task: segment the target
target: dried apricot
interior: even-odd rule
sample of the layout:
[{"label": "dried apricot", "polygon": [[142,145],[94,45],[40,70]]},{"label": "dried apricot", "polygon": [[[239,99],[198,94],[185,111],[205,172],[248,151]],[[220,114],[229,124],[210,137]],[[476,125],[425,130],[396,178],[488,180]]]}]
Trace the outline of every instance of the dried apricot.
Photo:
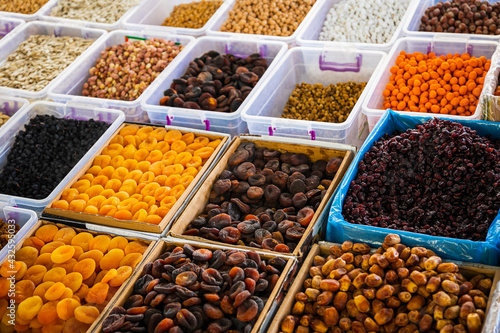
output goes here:
[{"label": "dried apricot", "polygon": [[62,200],[65,200],[69,202],[73,200],[79,193],[77,189],[73,188],[69,188],[71,189],[65,189],[62,194],[61,197]]},{"label": "dried apricot", "polygon": [[186,163],[186,167],[192,167],[196,168],[202,165],[202,158],[199,156],[193,156],[190,161]]},{"label": "dried apricot", "polygon": [[202,158],[202,159],[209,158],[214,152],[214,148],[210,147],[206,147],[198,149],[194,152],[194,156],[198,156]]},{"label": "dried apricot", "polygon": [[28,298],[19,304],[17,311],[17,315],[18,315],[20,319],[26,320],[30,320],[34,318],[37,315],[43,304],[43,303],[42,299],[38,296],[33,296]]},{"label": "dried apricot", "polygon": [[16,252],[15,256],[16,260],[21,261],[23,261],[29,268],[33,265],[36,260],[38,256],[39,250],[33,247],[29,246],[24,246]]},{"label": "dried apricot", "polygon": [[104,168],[110,165],[111,157],[107,155],[100,155],[96,157],[93,162],[93,166],[98,166],[102,168]]},{"label": "dried apricot", "polygon": [[[102,191],[100,195],[104,196],[107,200],[108,199],[114,196],[115,192],[113,189],[104,189],[106,190]],[[101,205],[104,205],[104,201],[103,204]]]},{"label": "dried apricot", "polygon": [[66,287],[63,293],[59,298],[58,300],[61,300],[67,298],[72,298],[73,296],[73,292],[70,288]]},{"label": "dried apricot", "polygon": [[[105,270],[101,271],[96,279],[96,281],[104,283],[108,283],[109,281],[117,276],[117,269],[114,269],[114,268],[107,271]],[[99,280],[99,276],[102,272],[103,273],[101,278]]]},{"label": "dried apricot", "polygon": [[129,266],[133,268],[141,261],[143,256],[142,255],[141,253],[134,252],[128,254],[124,257],[123,257],[119,263],[119,266]]},{"label": "dried apricot", "polygon": [[174,196],[177,200],[181,197],[185,190],[184,186],[179,184],[173,187],[172,188],[170,192],[170,196]]},{"label": "dried apricot", "polygon": [[58,302],[57,306],[56,307],[56,312],[58,317],[63,320],[68,320],[73,317],[74,317],[74,310],[82,304],[73,298],[65,298]]},{"label": "dried apricot", "polygon": [[[89,198],[89,199],[99,195],[104,189],[104,188],[102,185],[98,184],[97,185],[93,185],[88,188],[85,192],[85,194],[87,194]],[[88,200],[87,201],[88,203]]]},{"label": "dried apricot", "polygon": [[[98,176],[102,171],[104,167],[103,165],[102,167],[98,165],[94,165],[87,170],[87,174],[94,176],[94,178]],[[102,155],[107,157],[110,159],[112,159],[108,156],[106,155]],[[90,181],[92,182],[93,181],[89,179],[89,181]]]},{"label": "dried apricot", "polygon": [[90,325],[79,322],[76,318],[73,317],[68,320],[64,323],[64,327],[62,333],[82,333],[87,332],[87,331],[90,327]]},{"label": "dried apricot", "polygon": [[132,218],[132,213],[127,210],[119,210],[115,213],[114,218],[121,220],[131,220]]},{"label": "dried apricot", "polygon": [[107,178],[111,180],[112,176],[115,171],[115,168],[110,165],[108,165],[99,172],[98,175],[99,176],[103,175],[107,177]]},{"label": "dried apricot", "polygon": [[76,231],[72,228],[68,227],[64,227],[64,228],[59,229],[57,233],[53,236],[53,241],[60,241],[64,243],[65,244],[70,245],[73,238],[76,235]]},{"label": "dried apricot", "polygon": [[47,268],[43,265],[35,264],[36,265],[30,267],[26,272],[26,273],[23,279],[30,280],[36,285],[37,285],[41,282],[42,282],[44,276],[47,272]]},{"label": "dried apricot", "polygon": [[23,244],[23,247],[28,246],[29,246],[36,248],[39,252],[41,249],[45,244],[42,240],[37,237],[33,236],[26,239]]},{"label": "dried apricot", "polygon": [[[136,135],[127,135],[122,137],[124,137],[124,143],[123,145],[124,147],[130,144],[131,145],[135,146],[133,147],[138,147],[139,143],[140,145],[141,139]],[[123,153],[123,150],[122,151]]]},{"label": "dried apricot", "polygon": [[81,287],[83,279],[83,276],[78,272],[71,272],[64,277],[62,283],[67,287],[71,289],[73,293],[77,292],[80,287]]},{"label": "dried apricot", "polygon": [[127,255],[131,253],[137,253],[144,254],[146,250],[148,247],[149,246],[139,241],[131,241],[133,242],[129,242],[125,248],[125,255]]},{"label": "dried apricot", "polygon": [[[83,201],[86,203],[88,202],[90,198],[88,194],[84,193],[81,193],[77,196],[76,196],[72,203],[74,203],[74,206],[71,206],[71,202],[69,206],[74,208],[69,208],[67,209],[75,210],[79,209],[79,204],[80,206],[81,201]],[[76,204],[77,202],[78,204],[78,205]]]},{"label": "dried apricot", "polygon": [[65,200],[57,200],[52,204],[52,208],[66,210],[70,209],[69,208],[69,203]]},{"label": "dried apricot", "polygon": [[131,125],[127,125],[122,128],[118,134],[124,137],[128,135],[135,135],[140,128],[138,125],[132,124]]},{"label": "dried apricot", "polygon": [[122,266],[116,270],[117,275],[109,281],[109,285],[112,287],[117,287],[121,286],[124,282],[132,273],[132,267],[128,266]]},{"label": "dried apricot", "polygon": [[162,160],[162,161],[165,166],[172,165],[173,165],[177,156],[177,152],[173,150],[171,150],[164,153]]},{"label": "dried apricot", "polygon": [[193,143],[195,138],[194,133],[190,132],[189,132],[182,135],[181,140],[185,142],[188,145],[192,143]]},{"label": "dried apricot", "polygon": [[193,156],[191,153],[187,152],[182,152],[177,155],[174,162],[176,164],[180,164],[185,167],[187,163],[191,160]]},{"label": "dried apricot", "polygon": [[144,140],[148,138],[151,132],[152,133],[155,129],[155,128],[151,126],[144,126],[137,131],[136,135],[142,140]]},{"label": "dried apricot", "polygon": [[89,249],[91,250],[96,249],[104,253],[107,251],[111,240],[111,237],[107,235],[99,235],[95,237],[89,242]]},{"label": "dried apricot", "polygon": [[122,164],[122,167],[126,168],[129,172],[136,171],[140,171],[141,173],[144,172],[138,169],[138,164],[139,162],[131,158],[127,158]]},{"label": "dried apricot", "polygon": [[184,170],[184,166],[180,164],[175,164],[165,167],[165,168],[163,172],[163,175],[168,176],[167,181],[166,179],[165,184],[168,186],[172,186],[176,184],[171,182],[171,177],[174,176],[179,177],[176,179],[180,179],[180,173],[181,175]]},{"label": "dried apricot", "polygon": [[63,242],[59,241],[53,241],[46,243],[42,248],[41,247],[40,254],[51,253],[57,248],[65,245]]},{"label": "dried apricot", "polygon": [[58,317],[57,311],[56,307],[58,302],[51,301],[46,303],[41,307],[41,308],[37,315],[37,319],[40,324],[44,325],[48,325],[55,321]]},{"label": "dried apricot", "polygon": [[66,274],[66,270],[64,268],[60,267],[55,267],[46,272],[43,278],[43,282],[49,281],[56,282],[62,282]]},{"label": "dried apricot", "polygon": [[119,135],[115,135],[115,137],[114,137],[110,140],[109,144],[117,143],[121,145],[123,145],[124,141],[123,136],[122,136],[118,134]]},{"label": "dried apricot", "polygon": [[42,240],[42,241],[46,243],[52,241],[54,237],[54,236],[58,231],[59,230],[57,226],[48,224],[50,225],[44,225],[39,228],[35,233],[35,236]]},{"label": "dried apricot", "polygon": [[148,215],[148,214],[146,209],[140,209],[133,215],[132,220],[139,222],[145,222]]},{"label": "dried apricot", "polygon": [[164,138],[164,141],[168,142],[170,144],[177,140],[181,140],[182,138],[182,133],[178,130],[172,129],[174,130],[169,130],[166,134]]},{"label": "dried apricot", "polygon": [[73,256],[74,259],[78,259],[80,256],[80,255],[84,253],[83,249],[79,246],[71,245],[74,247],[75,251],[74,255]]},{"label": "dried apricot", "polygon": [[133,159],[137,160],[139,162],[145,161],[145,160],[149,154],[149,150],[142,148],[136,151],[133,156]]},{"label": "dried apricot", "polygon": [[149,169],[149,171],[153,173],[155,177],[162,174],[164,169],[164,163],[161,161],[156,162],[152,163]]},{"label": "dried apricot", "polygon": [[96,264],[94,260],[90,258],[86,258],[78,262],[73,268],[74,273],[75,272],[79,272],[82,276],[84,281],[91,277],[93,273],[95,273]]},{"label": "dried apricot", "polygon": [[148,161],[152,163],[154,163],[162,160],[163,154],[160,150],[152,150],[149,154],[146,159],[146,161]]},{"label": "dried apricot", "polygon": [[107,155],[111,157],[112,158],[120,154],[123,149],[123,147],[121,144],[113,143],[115,144],[110,144],[102,150],[101,155]]},{"label": "dried apricot", "polygon": [[67,273],[72,271],[74,266],[77,262],[77,260],[73,258],[71,258],[71,259],[63,263],[58,264],[54,264],[53,267],[61,267],[65,269]]},{"label": "dried apricot", "polygon": [[[91,185],[91,181],[90,181],[87,179],[83,179],[79,180],[72,185],[72,188],[76,189],[78,192],[79,193],[84,193]],[[101,171],[102,173],[102,170]]]},{"label": "dried apricot", "polygon": [[19,261],[15,260],[17,261],[5,261],[0,267],[0,275],[3,277],[7,277],[14,276],[15,274],[16,280],[19,280],[23,278],[26,273],[27,269],[27,266],[25,262]]},{"label": "dried apricot", "polygon": [[123,156],[119,155],[113,157],[110,163],[110,165],[116,169],[120,168],[125,159]]},{"label": "dried apricot", "polygon": [[51,254],[51,259],[53,263],[57,264],[61,264],[66,262],[73,258],[75,251],[74,247],[70,245],[64,245],[55,249]]},{"label": "dried apricot", "polygon": [[[118,192],[122,184],[121,180],[117,179],[109,179],[105,186],[103,187],[107,190],[111,190],[114,192]],[[102,196],[102,193],[101,194]]]},{"label": "dried apricot", "polygon": [[18,304],[28,298],[33,296],[33,293],[36,287],[32,280],[21,280],[15,284],[15,296],[14,298],[16,303]]},{"label": "dried apricot", "polygon": [[162,127],[154,129],[151,133],[150,131],[149,136],[158,140],[159,141],[163,141],[165,136],[167,132],[165,128],[160,128]]},{"label": "dried apricot", "polygon": [[150,224],[159,225],[163,219],[159,215],[153,214],[155,215],[148,215],[145,222]]},{"label": "dried apricot", "polygon": [[72,211],[79,212],[83,212],[86,206],[86,201],[81,199],[76,199],[72,201],[71,201],[68,209]]},{"label": "dried apricot", "polygon": [[86,302],[89,303],[101,304],[104,303],[108,294],[109,289],[109,285],[108,284],[99,282],[100,283],[96,283],[93,287],[89,289],[85,298]]},{"label": "dried apricot", "polygon": [[83,279],[83,284],[90,286],[92,286],[95,282],[95,280],[97,276],[96,272],[94,271],[89,278],[88,278],[84,280]]},{"label": "dried apricot", "polygon": [[118,268],[122,259],[124,258],[124,251],[120,249],[111,249],[102,259],[99,265],[102,270],[108,270],[114,268]]},{"label": "dried apricot", "polygon": [[57,282],[49,288],[47,290],[44,296],[46,300],[53,301],[61,297],[65,291],[66,287],[62,282]]},{"label": "dried apricot", "polygon": [[74,295],[75,297],[75,295],[81,299],[84,299],[85,295],[86,295],[89,288],[87,284],[82,283],[81,287],[78,290]]},{"label": "dried apricot", "polygon": [[218,147],[222,140],[221,139],[217,139],[217,140],[212,141],[207,144],[207,148],[208,147],[214,148],[214,149]]},{"label": "dried apricot", "polygon": [[94,238],[93,235],[87,232],[79,232],[72,240],[70,245],[79,246],[85,251],[89,251],[89,245],[90,241]]},{"label": "dried apricot", "polygon": [[171,145],[171,150],[173,150],[177,152],[177,153],[181,153],[181,152],[185,151],[185,150],[187,146],[186,142],[185,142],[181,140],[175,140]]},{"label": "dried apricot", "polygon": [[64,321],[58,319],[48,325],[46,325],[42,326],[41,333],[61,333],[64,327]]},{"label": "dried apricot", "polygon": [[101,209],[100,208],[102,204],[106,199],[107,198],[101,195],[98,195],[90,199],[89,200],[87,203],[87,207],[90,206],[96,207],[97,209]]},{"label": "dried apricot", "polygon": [[79,321],[86,324],[91,324],[98,318],[100,313],[98,309],[96,307],[92,306],[78,306],[74,311],[75,318]]},{"label": "dried apricot", "polygon": [[130,196],[130,194],[124,191],[118,191],[120,192],[115,193],[113,197],[119,199],[120,202],[129,198]]}]

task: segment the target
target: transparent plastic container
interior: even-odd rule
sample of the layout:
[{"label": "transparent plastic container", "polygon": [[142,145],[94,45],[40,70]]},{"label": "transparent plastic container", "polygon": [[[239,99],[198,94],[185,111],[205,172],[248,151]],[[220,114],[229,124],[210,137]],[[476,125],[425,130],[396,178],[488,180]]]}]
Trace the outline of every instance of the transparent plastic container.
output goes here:
[{"label": "transparent plastic container", "polygon": [[[247,132],[246,123],[241,119],[241,115],[245,109],[251,106],[251,100],[255,94],[255,90],[262,85],[270,77],[270,73],[286,51],[287,45],[283,42],[247,39],[249,40],[239,40],[206,36],[197,39],[192,48],[182,56],[182,62],[166,75],[162,80],[158,80],[144,99],[143,107],[152,123],[172,125],[227,133],[233,136]],[[180,78],[184,74],[192,60],[211,50],[224,54],[230,53],[239,57],[246,57],[253,53],[260,53],[261,57],[267,59],[269,67],[259,81],[256,86],[240,106],[236,112],[229,113],[162,106],[158,104],[163,95],[163,91],[169,88],[174,79]]]},{"label": "transparent plastic container", "polygon": [[[10,117],[4,125],[0,127],[0,138],[2,135],[3,129],[7,128],[10,122],[15,121],[15,115],[21,112],[28,107],[29,103],[27,100],[19,98],[0,97],[1,113],[5,114]],[[1,141],[0,144],[1,146]]]},{"label": "transparent plastic container", "polygon": [[[370,132],[386,110],[383,109],[383,92],[389,80],[391,74],[390,69],[395,63],[397,57],[403,49],[406,53],[420,52],[426,54],[433,52],[438,56],[450,53],[468,53],[472,56],[477,57],[483,56],[490,60],[498,45],[497,42],[488,41],[470,40],[458,38],[445,38],[437,36],[431,39],[425,38],[412,38],[410,37],[399,39],[391,50],[386,60],[374,80],[376,83],[369,88],[366,98],[362,106],[363,113],[367,116],[369,128]],[[482,99],[483,101],[484,88],[478,100],[479,100],[475,113],[471,116],[445,115],[429,113],[428,115],[439,117],[444,117],[454,119],[463,119],[468,120],[481,119],[481,115],[483,106]],[[413,112],[397,111],[398,113],[412,115],[423,115],[418,112]]]},{"label": "transparent plastic container", "polygon": [[82,38],[95,40],[95,42],[91,45],[65,69],[45,87],[41,90],[37,91],[31,91],[0,86],[0,94],[9,96],[25,98],[29,100],[37,100],[45,98],[49,89],[59,81],[65,73],[71,73],[75,65],[79,58],[92,51],[95,44],[98,40],[106,34],[106,31],[97,29],[78,27],[38,21],[30,22],[24,25],[18,30],[9,34],[0,41],[0,64],[4,63],[11,53],[15,51],[21,43],[28,39],[32,35],[44,35],[67,36],[82,37]]},{"label": "transparent plastic container", "polygon": [[106,131],[95,143],[51,193],[45,199],[35,199],[20,197],[4,194],[0,194],[0,201],[10,202],[20,207],[32,209],[38,213],[42,211],[69,182],[111,136],[124,121],[125,119],[123,112],[116,110],[91,107],[69,104],[62,104],[44,101],[31,104],[21,112],[18,112],[12,120],[2,128],[0,139],[0,173],[7,161],[8,155],[18,133],[23,130],[25,125],[33,118],[37,115],[52,115],[58,118],[85,120],[93,119],[103,121],[111,125]]},{"label": "transparent plastic container", "polygon": [[103,23],[80,20],[70,18],[58,17],[50,15],[53,8],[57,5],[59,0],[51,1],[51,4],[41,13],[39,18],[44,21],[60,23],[102,29],[110,31],[123,28],[123,23],[128,14],[129,14],[140,5],[137,5],[132,7],[123,15],[116,21],[111,23]]},{"label": "transparent plastic container", "polygon": [[235,36],[240,39],[245,39],[249,38],[262,40],[261,39],[269,40],[280,41],[287,43],[291,45],[295,45],[297,37],[305,27],[305,23],[319,8],[324,0],[317,0],[316,2],[292,35],[286,37],[269,35],[265,35],[249,34],[239,33],[225,32],[219,31],[221,27],[229,17],[229,13],[232,9],[238,0],[227,0],[227,5],[217,18],[209,24],[206,32],[208,36],[225,37]]},{"label": "transparent plastic container", "polygon": [[1,17],[0,15],[0,40],[7,36],[10,33],[14,33],[22,27],[25,23],[25,21],[20,19],[13,18],[7,17]]},{"label": "transparent plastic container", "polygon": [[[410,17],[408,18],[403,26],[403,35],[407,37],[427,37],[427,38],[435,36],[448,37],[459,36],[464,39],[466,38],[471,39],[484,40],[495,41],[499,41],[500,35],[487,35],[458,33],[432,32],[419,31],[419,27],[421,22],[421,18],[424,14],[426,9],[437,4],[441,0],[417,0],[416,5]],[[500,0],[484,0],[490,3],[495,3],[500,1]]]},{"label": "transparent plastic container", "polygon": [[[190,36],[182,36],[158,32],[146,33],[134,31],[117,30],[108,34],[101,40],[96,43],[91,51],[79,59],[73,71],[64,73],[60,81],[49,90],[48,95],[53,101],[63,103],[72,102],[122,110],[125,114],[128,121],[143,121],[141,103],[157,81],[161,81],[164,76],[169,72],[176,68],[179,64],[184,53],[189,52],[192,43],[195,39]],[[184,48],[145,91],[135,101],[127,101],[88,97],[82,96],[83,85],[85,84],[90,76],[89,71],[101,56],[101,52],[107,48],[116,45],[125,43],[127,35],[139,38],[160,38],[173,41],[181,44],[185,46]]]},{"label": "transparent plastic container", "polygon": [[[382,52],[351,49],[324,49],[304,47],[296,47],[289,50],[266,80],[255,93],[250,105],[242,114],[242,119],[247,122],[249,134],[283,136],[351,144],[360,146],[367,135],[366,118],[361,116],[360,112],[362,103],[370,86],[374,83],[373,77],[379,65],[386,58],[386,54]],[[280,118],[291,93],[297,84],[304,82],[311,84],[319,83],[324,85],[335,84],[348,81],[369,82],[346,120],[341,123],[334,123]]]},{"label": "transparent plastic container", "polygon": [[58,0],[49,0],[46,4],[41,7],[38,11],[32,14],[26,14],[3,11],[0,11],[0,17],[10,17],[20,19],[27,21],[32,21],[40,19],[40,15],[41,15],[47,12]]},{"label": "transparent plastic container", "polygon": [[38,220],[37,214],[33,211],[12,206],[4,202],[0,202],[0,219],[7,223],[11,224],[15,223],[15,224],[19,225],[19,231],[11,238],[13,241],[4,246],[0,251],[0,262],[3,262],[6,257],[10,254],[13,255],[14,253],[15,247],[19,242],[34,226]]},{"label": "transparent plastic container", "polygon": [[224,12],[229,5],[230,1],[225,1],[206,23],[203,27],[197,29],[177,27],[169,27],[161,25],[167,17],[169,17],[174,7],[178,5],[201,1],[202,0],[146,0],[137,7],[126,15],[123,21],[123,25],[126,29],[142,31],[161,31],[184,35],[189,35],[197,37],[205,35],[208,27],[210,25]]},{"label": "transparent plastic container", "polygon": [[326,0],[319,3],[321,3],[311,15],[305,20],[303,29],[302,29],[297,37],[297,44],[302,46],[317,47],[342,47],[342,45],[348,45],[360,49],[375,50],[388,52],[394,44],[403,34],[403,28],[404,24],[411,16],[419,0],[411,0],[406,12],[390,40],[382,44],[371,43],[322,41],[318,40],[320,34],[322,30],[326,17],[333,6],[342,0]]}]

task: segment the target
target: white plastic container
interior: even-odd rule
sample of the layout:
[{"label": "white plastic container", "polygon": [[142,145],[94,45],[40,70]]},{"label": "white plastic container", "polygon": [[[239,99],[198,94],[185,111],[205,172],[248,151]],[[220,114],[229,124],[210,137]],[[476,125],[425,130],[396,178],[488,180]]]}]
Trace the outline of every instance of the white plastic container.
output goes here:
[{"label": "white plastic container", "polygon": [[[421,22],[421,19],[424,14],[426,9],[437,4],[441,0],[417,0],[416,5],[410,17],[406,21],[403,27],[403,35],[407,37],[431,37],[435,36],[448,37],[460,36],[462,38],[476,39],[480,40],[499,41],[500,35],[489,35],[471,34],[459,33],[431,32],[419,31],[419,27]],[[495,3],[500,1],[500,0],[485,0],[491,3]]]},{"label": "white plastic container", "polygon": [[[70,18],[58,17],[50,15],[53,8],[57,5],[59,0],[51,1],[51,4],[41,13],[39,18],[44,21],[60,23],[89,27],[107,30],[110,31],[123,28],[123,21],[132,11],[138,7],[138,5],[132,7],[120,18],[116,21],[112,23],[103,23],[80,20]],[[117,2],[117,6],[120,4]]]},{"label": "white plastic container", "polygon": [[[167,33],[154,32],[152,33],[145,33],[134,31],[117,30],[110,33],[95,44],[91,52],[80,58],[73,71],[64,73],[58,83],[51,88],[48,93],[49,98],[61,103],[72,102],[122,110],[125,114],[128,121],[143,121],[142,114],[141,103],[144,99],[147,93],[157,81],[161,81],[166,74],[177,67],[184,53],[189,52],[192,43],[195,39],[190,36],[180,36]],[[127,101],[88,97],[82,96],[83,85],[85,84],[90,76],[89,71],[101,56],[101,52],[107,48],[116,45],[125,43],[126,36],[131,36],[141,38],[161,38],[179,43],[185,46],[184,48],[147,89],[135,101]]]},{"label": "white plastic container", "polygon": [[8,204],[0,201],[0,218],[6,223],[19,225],[19,231],[12,237],[13,243],[9,243],[3,247],[0,251],[0,262],[3,262],[5,258],[9,255],[14,255],[15,247],[19,242],[34,226],[37,223],[38,219],[37,215],[34,211],[11,206]]},{"label": "white plastic container", "polygon": [[32,14],[26,14],[11,12],[4,11],[0,11],[0,16],[3,17],[10,17],[20,19],[27,21],[31,21],[38,20],[42,14],[46,13],[58,0],[49,0],[46,4],[41,7],[38,11]]},{"label": "white plastic container", "polygon": [[82,37],[82,38],[95,40],[95,42],[91,45],[65,69],[45,87],[41,90],[37,91],[31,91],[0,86],[0,94],[8,96],[19,97],[31,100],[37,100],[45,98],[49,89],[58,82],[65,73],[71,73],[75,65],[79,58],[92,51],[95,43],[107,33],[103,30],[70,26],[59,24],[36,21],[30,22],[24,25],[18,30],[8,35],[0,41],[0,64],[4,63],[11,53],[15,51],[21,43],[28,39],[32,35],[44,35],[67,36]]},{"label": "white plastic container", "polygon": [[169,17],[175,6],[182,4],[186,4],[201,1],[201,0],[146,0],[133,10],[127,14],[123,21],[123,25],[126,29],[142,31],[158,31],[167,32],[184,35],[190,35],[196,37],[202,36],[206,34],[207,27],[213,23],[226,9],[230,3],[229,1],[225,1],[206,23],[203,27],[197,29],[177,27],[169,27],[161,25],[167,17]]},{"label": "white plastic container", "polygon": [[293,46],[296,42],[297,37],[305,27],[305,23],[309,17],[313,16],[315,11],[319,10],[318,9],[325,0],[317,0],[316,2],[292,35],[286,37],[269,35],[265,35],[249,34],[239,33],[225,32],[219,31],[221,27],[229,17],[229,13],[232,9],[238,0],[227,0],[228,2],[224,9],[217,18],[209,24],[206,32],[208,36],[225,37],[235,36],[237,38],[242,39],[253,38],[261,40],[262,39],[268,40],[281,41]]},{"label": "white plastic container", "polygon": [[20,19],[13,18],[7,17],[0,17],[0,39],[2,39],[8,35],[10,33],[14,33],[20,29],[25,23],[25,21]]},{"label": "white plastic container", "polygon": [[[247,123],[250,134],[283,136],[350,144],[360,146],[367,136],[366,117],[361,116],[361,104],[367,94],[368,88],[375,83],[373,78],[381,64],[386,59],[386,54],[381,51],[325,49],[302,47],[297,47],[289,50],[281,60],[277,67],[270,73],[269,78],[255,93],[250,106],[243,111],[242,118]],[[325,86],[347,81],[368,82],[363,92],[346,120],[341,123],[334,123],[280,118],[291,93],[297,84],[304,82],[311,84],[321,83]]]},{"label": "white plastic container", "polygon": [[[362,108],[368,119],[369,129],[371,131],[384,112],[383,105],[384,98],[382,93],[390,79],[390,69],[395,63],[397,57],[403,49],[406,53],[420,52],[426,54],[433,52],[438,56],[450,53],[468,53],[472,56],[477,57],[483,56],[490,60],[498,45],[497,42],[472,40],[453,38],[440,38],[436,36],[430,39],[426,38],[411,38],[409,37],[398,40],[390,52],[380,71],[374,79],[376,83],[369,88],[367,97],[363,103]],[[481,119],[483,91],[478,99],[479,101],[475,112],[472,116],[443,115],[430,113],[427,115],[457,119],[469,119],[467,120]],[[415,115],[422,115],[422,113],[397,111],[402,114]]]},{"label": "white plastic container", "polygon": [[[241,115],[246,108],[250,107],[250,101],[255,94],[255,89],[261,85],[270,77],[270,73],[287,50],[287,44],[276,41],[261,41],[252,39],[244,40],[237,40],[218,37],[205,36],[197,39],[192,48],[182,56],[182,62],[171,71],[161,80],[157,80],[145,98],[142,105],[152,123],[179,126],[227,133],[235,136],[246,132],[246,123],[241,119]],[[183,76],[190,62],[212,49],[224,55],[230,53],[239,57],[245,57],[254,53],[260,53],[261,57],[267,59],[269,67],[259,81],[256,86],[240,106],[236,112],[229,113],[189,109],[164,106],[159,105],[160,99],[164,96],[162,92],[169,88],[173,80]]]},{"label": "white plastic container", "polygon": [[412,0],[409,5],[405,14],[390,40],[383,44],[369,43],[333,42],[335,41],[322,41],[318,40],[319,36],[321,32],[327,15],[333,5],[338,3],[342,0],[324,0],[321,3],[310,16],[308,16],[304,23],[304,27],[300,32],[297,38],[297,44],[302,46],[317,47],[327,47],[332,48],[347,45],[361,49],[376,50],[388,52],[394,44],[398,38],[402,37],[402,30],[405,22],[412,14],[416,5],[419,0]]},{"label": "white plastic container", "polygon": [[92,119],[103,121],[110,124],[109,128],[106,131],[95,143],[92,147],[76,164],[66,176],[51,193],[50,195],[43,199],[33,199],[8,195],[4,194],[0,194],[0,201],[10,202],[21,207],[32,209],[39,213],[47,206],[61,190],[88,161],[95,153],[112,135],[125,120],[123,112],[116,110],[82,106],[83,105],[63,104],[48,102],[35,102],[21,112],[18,112],[12,120],[2,128],[0,139],[0,172],[7,161],[8,155],[18,132],[24,130],[24,126],[33,118],[37,115],[52,115],[59,118],[86,120]]},{"label": "white plastic container", "polygon": [[[18,113],[20,114],[28,107],[29,103],[27,100],[19,98],[14,98],[0,97],[0,104],[2,108],[1,113],[5,114],[10,117],[4,125],[0,127],[0,138],[3,132],[11,122],[14,122],[15,117]],[[0,142],[0,146],[3,144]]]}]

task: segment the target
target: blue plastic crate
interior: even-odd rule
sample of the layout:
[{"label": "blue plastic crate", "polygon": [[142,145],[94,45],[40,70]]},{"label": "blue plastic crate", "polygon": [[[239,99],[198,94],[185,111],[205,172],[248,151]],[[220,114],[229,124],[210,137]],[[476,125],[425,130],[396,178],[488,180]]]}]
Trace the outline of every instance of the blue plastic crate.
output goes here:
[{"label": "blue plastic crate", "polygon": [[[491,265],[498,265],[500,260],[500,251],[499,247],[500,235],[500,213],[494,220],[490,226],[485,241],[481,242],[452,238],[430,236],[417,233],[348,223],[343,217],[342,209],[351,181],[355,179],[358,169],[358,165],[366,152],[372,147],[374,142],[387,134],[391,135],[397,130],[403,132],[425,122],[433,117],[420,117],[404,115],[388,110],[379,121],[362,146],[350,166],[343,179],[333,200],[327,224],[326,237],[327,241],[340,243],[346,240],[354,240],[367,243],[373,246],[380,246],[383,242],[386,235],[393,232],[399,235],[406,246],[423,246],[432,250],[438,255],[449,259],[481,263]],[[490,135],[495,138],[500,138],[500,123],[474,120],[459,120],[449,119],[476,130],[479,135],[483,136]]]}]

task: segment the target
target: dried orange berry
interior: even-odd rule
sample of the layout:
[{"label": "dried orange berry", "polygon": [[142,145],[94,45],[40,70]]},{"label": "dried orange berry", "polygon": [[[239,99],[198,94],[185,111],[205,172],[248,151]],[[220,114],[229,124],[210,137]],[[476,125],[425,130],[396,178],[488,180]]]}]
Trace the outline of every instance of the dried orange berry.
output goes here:
[{"label": "dried orange berry", "polygon": [[28,267],[32,266],[36,260],[38,256],[39,250],[33,247],[29,246],[25,246],[20,249],[19,249],[15,255],[16,260],[25,262]]},{"label": "dried orange berry", "polygon": [[21,280],[15,284],[15,296],[14,298],[16,303],[18,304],[23,301],[29,297],[32,297],[36,286],[35,285],[32,280]]},{"label": "dried orange berry", "polygon": [[137,253],[144,254],[146,250],[148,247],[148,245],[138,241],[131,241],[133,242],[129,242],[125,248],[125,255],[127,255],[131,253]]},{"label": "dried orange berry", "polygon": [[76,231],[72,228],[68,227],[64,227],[64,228],[59,229],[57,233],[54,236],[53,241],[60,241],[68,245],[70,245],[73,238],[76,234]]},{"label": "dried orange berry", "polygon": [[111,240],[111,237],[107,235],[98,235],[91,240],[89,244],[89,249],[91,250],[95,249],[99,250],[104,253],[107,251]]},{"label": "dried orange berry", "polygon": [[73,293],[77,292],[80,287],[81,287],[83,279],[83,276],[78,272],[71,272],[64,277],[62,283],[67,287],[71,289]]},{"label": "dried orange berry", "polygon": [[87,232],[79,232],[72,240],[70,245],[79,246],[85,251],[89,251],[89,244],[92,239],[93,239],[93,235]]},{"label": "dried orange berry", "polygon": [[74,311],[74,315],[77,320],[83,323],[87,324],[91,324],[98,318],[100,313],[98,309],[96,307],[92,306],[78,306]]},{"label": "dried orange berry", "polygon": [[44,304],[41,308],[37,315],[37,319],[40,324],[44,325],[48,325],[55,321],[58,317],[56,307],[58,302],[51,301]]},{"label": "dried orange berry", "polygon": [[96,264],[94,260],[90,258],[87,258],[80,261],[73,267],[73,271],[75,272],[79,272],[82,276],[84,280],[86,280],[91,277],[93,273],[95,273]]},{"label": "dried orange berry", "polygon": [[65,298],[58,302],[56,309],[57,314],[60,319],[64,320],[68,320],[73,317],[74,317],[74,310],[82,304],[73,298]]},{"label": "dried orange berry", "polygon": [[17,311],[17,315],[18,315],[20,319],[26,320],[30,320],[32,319],[37,315],[43,304],[43,303],[42,299],[38,296],[33,296],[28,298],[19,304]]},{"label": "dried orange berry", "polygon": [[128,266],[123,266],[119,268],[118,267],[117,271],[117,275],[109,281],[109,285],[112,287],[117,287],[121,286],[124,282],[132,273],[132,267]]},{"label": "dried orange berry", "polygon": [[74,247],[70,245],[64,245],[57,248],[52,252],[51,257],[52,262],[56,264],[61,264],[66,262],[73,258],[75,251]]},{"label": "dried orange berry", "polygon": [[36,264],[35,265],[30,267],[26,272],[24,279],[29,280],[30,280],[36,285],[37,285],[42,282],[44,276],[47,272],[47,268],[45,266]]},{"label": "dried orange berry", "polygon": [[47,243],[41,248],[40,253],[40,254],[51,253],[57,248],[66,244],[60,241],[53,241],[48,243]]},{"label": "dried orange berry", "polygon": [[127,254],[119,263],[119,266],[129,266],[133,268],[142,260],[142,254],[140,253],[135,252]]},{"label": "dried orange berry", "polygon": [[66,274],[66,270],[64,268],[60,267],[55,267],[46,272],[43,278],[43,282],[49,281],[56,282],[62,282],[63,279]]},{"label": "dried orange berry", "polygon": [[52,241],[54,237],[54,236],[58,231],[59,230],[57,226],[48,224],[50,225],[44,225],[39,228],[35,233],[36,238],[37,237],[46,243]]},{"label": "dried orange berry", "polygon": [[118,268],[120,264],[120,262],[124,257],[124,251],[120,249],[112,249],[103,257],[99,264],[100,268],[104,270],[108,270],[114,268]]}]

